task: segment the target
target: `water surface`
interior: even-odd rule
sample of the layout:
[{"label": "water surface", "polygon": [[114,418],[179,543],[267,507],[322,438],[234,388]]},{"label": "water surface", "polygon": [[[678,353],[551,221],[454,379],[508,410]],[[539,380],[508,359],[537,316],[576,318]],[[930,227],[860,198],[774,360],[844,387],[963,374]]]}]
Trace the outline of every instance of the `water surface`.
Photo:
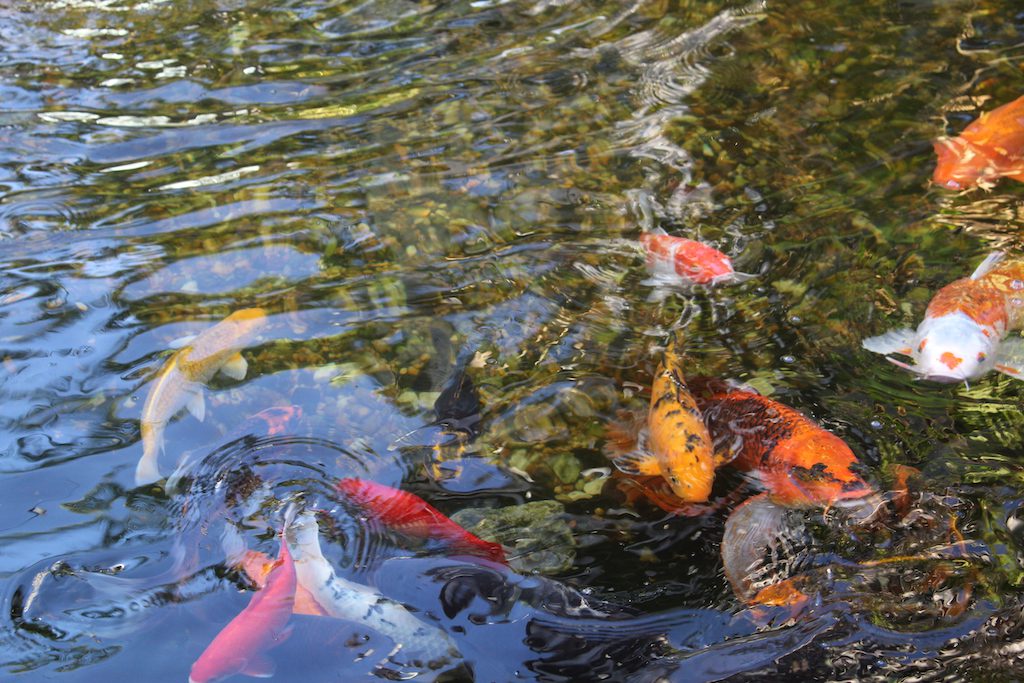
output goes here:
[{"label": "water surface", "polygon": [[[189,665],[251,594],[224,560],[216,500],[206,520],[160,489],[134,486],[142,403],[174,340],[204,330],[237,309],[259,306],[270,313],[264,336],[248,350],[246,379],[216,378],[207,391],[205,421],[184,414],[168,426],[164,473],[186,458],[212,479],[246,457],[279,497],[301,489],[331,507],[333,478],[360,475],[417,492],[446,512],[554,499],[565,503],[576,546],[573,563],[544,579],[494,573],[426,547],[359,564],[358,524],[334,536],[334,558],[357,576],[452,629],[477,680],[710,680],[800,676],[821,680],[986,677],[1020,678],[1022,443],[1021,384],[993,374],[968,387],[922,383],[859,348],[861,338],[917,321],[934,289],[968,273],[994,248],[1020,248],[1019,184],[958,196],[931,186],[931,138],[958,131],[981,111],[1020,95],[1024,15],[1012,2],[741,2],[517,0],[215,1],[50,0],[0,8],[0,225],[0,586],[7,627],[0,639],[0,667],[16,680],[117,680],[143,668],[156,680],[187,680]],[[682,329],[695,373],[737,379],[813,416],[848,441],[880,490],[892,486],[892,464],[919,468],[919,520],[878,535],[843,534],[809,511],[823,560],[812,568],[817,603],[796,619],[739,603],[723,576],[718,551],[727,510],[691,519],[629,501],[609,477],[603,430],[622,408],[639,407],[669,329]],[[636,237],[652,227],[715,244],[755,280],[652,300]],[[295,635],[273,653],[281,680],[352,680],[379,675],[365,651],[389,644],[352,645],[354,626],[297,620]],[[482,411],[464,445],[466,462],[439,479],[430,476],[436,398],[459,371],[479,389]],[[523,596],[474,621],[438,600],[455,576],[472,592],[532,579]],[[303,415],[283,447],[237,442],[239,425],[266,407],[291,405]],[[952,543],[962,556],[865,568],[853,564]],[[585,594],[626,623],[617,633],[563,606]],[[180,558],[182,538],[196,563],[184,583],[161,582]],[[250,546],[274,555],[278,543],[266,526],[244,531]]]}]

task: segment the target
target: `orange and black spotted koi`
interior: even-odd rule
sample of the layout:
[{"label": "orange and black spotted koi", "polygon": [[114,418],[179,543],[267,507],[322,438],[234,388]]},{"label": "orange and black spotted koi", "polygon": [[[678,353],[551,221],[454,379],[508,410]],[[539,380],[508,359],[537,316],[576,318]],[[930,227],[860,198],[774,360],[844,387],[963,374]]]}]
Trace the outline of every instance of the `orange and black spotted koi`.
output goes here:
[{"label": "orange and black spotted koi", "polygon": [[644,422],[634,426],[612,426],[609,431],[611,439],[605,449],[618,469],[626,474],[662,477],[680,503],[699,503],[707,501],[711,493],[716,463],[710,437],[694,398],[687,387],[683,374],[683,357],[677,341],[673,336],[668,345],[653,382],[649,409]]},{"label": "orange and black spotted koi", "polygon": [[717,455],[739,469],[756,474],[774,502],[790,507],[827,506],[838,501],[863,497],[873,493],[873,488],[856,472],[860,467],[859,461],[843,440],[819,426],[798,411],[754,392],[734,390],[697,397]]}]

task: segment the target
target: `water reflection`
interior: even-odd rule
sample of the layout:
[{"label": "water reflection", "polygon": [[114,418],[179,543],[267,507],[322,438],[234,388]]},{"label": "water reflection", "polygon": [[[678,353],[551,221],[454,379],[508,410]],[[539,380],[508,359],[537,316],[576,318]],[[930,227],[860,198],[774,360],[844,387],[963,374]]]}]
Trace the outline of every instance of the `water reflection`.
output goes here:
[{"label": "water reflection", "polygon": [[[142,664],[158,678],[186,678],[187,665],[252,593],[223,548],[224,528],[236,523],[245,546],[274,556],[277,501],[300,494],[336,519],[322,542],[338,571],[412,608],[456,640],[477,680],[696,680],[808,674],[821,678],[955,677],[984,657],[1018,677],[1019,608],[1020,387],[1000,377],[967,388],[921,385],[858,351],[860,339],[891,323],[918,318],[931,293],[996,247],[1014,247],[1015,189],[1007,182],[986,196],[941,196],[929,189],[929,139],[969,118],[986,99],[1010,100],[1022,25],[1010,2],[983,2],[970,12],[955,4],[568,2],[560,0],[186,3],[58,0],[0,8],[0,354],[0,471],[3,475],[0,581],[8,632],[0,638],[0,665],[8,672],[73,680],[127,677]],[[800,615],[740,605],[722,575],[719,550],[727,509],[694,519],[666,515],[623,490],[602,453],[606,423],[642,404],[664,334],[683,328],[694,373],[738,379],[812,415],[844,438],[884,484],[888,465],[914,464],[925,473],[908,508],[885,529],[859,534],[810,515],[805,576],[814,600]],[[575,543],[571,566],[543,579],[452,557],[436,546],[405,548],[367,533],[332,490],[334,479],[355,474],[415,491],[447,512],[558,499]],[[163,468],[176,473],[169,491],[133,485],[142,403],[173,342],[253,306],[270,313],[264,337],[243,351],[250,369],[245,380],[211,379],[205,421],[182,415],[168,423]],[[635,237],[651,227],[713,243],[758,280],[723,289],[680,291],[652,303]],[[299,614],[293,638],[272,653],[282,672],[310,681],[375,676],[389,637]],[[301,412],[284,435],[247,421],[269,408]],[[725,476],[720,495],[743,483]]]}]

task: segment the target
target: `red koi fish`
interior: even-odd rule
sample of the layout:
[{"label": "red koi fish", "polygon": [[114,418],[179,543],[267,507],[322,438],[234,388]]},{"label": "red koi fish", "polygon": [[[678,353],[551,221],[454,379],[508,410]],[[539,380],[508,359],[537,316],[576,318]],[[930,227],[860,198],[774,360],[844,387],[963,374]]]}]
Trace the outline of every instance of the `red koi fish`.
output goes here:
[{"label": "red koi fish", "polygon": [[[279,561],[263,552],[247,549],[238,566],[260,590],[266,587],[270,575],[277,566]],[[318,603],[309,590],[298,583],[296,590],[293,612],[295,614],[318,616],[329,616],[327,611]]]},{"label": "red koi fish", "polygon": [[994,252],[984,260],[970,277],[957,280],[939,290],[929,304],[923,320],[916,330],[903,328],[863,340],[862,345],[865,349],[882,354],[894,353],[909,356],[914,364],[908,364],[890,357],[888,361],[928,379],[949,382],[965,381],[979,377],[993,369],[1019,379],[1024,371],[1024,341],[1018,337],[1006,339],[1008,331],[1024,328],[1024,259],[1005,259],[1002,252]]},{"label": "red koi fish", "polygon": [[693,284],[716,284],[724,282],[738,282],[754,276],[735,272],[730,258],[720,251],[706,244],[681,237],[670,236],[662,229],[656,228],[652,231],[643,233],[640,237],[640,242],[647,254],[647,266],[652,277],[644,283],[665,286]]},{"label": "red koi fish", "polygon": [[[302,419],[302,408],[297,405],[287,405],[268,408],[256,413],[251,419],[255,424],[257,420],[264,424],[265,428],[262,432],[269,436],[275,436],[292,430],[297,422]],[[260,430],[253,429],[244,433],[260,433]]]},{"label": "red koi fish", "polygon": [[362,479],[346,478],[336,483],[336,488],[352,502],[362,508],[376,520],[390,529],[413,536],[444,541],[460,552],[480,556],[499,563],[508,564],[501,544],[486,541],[465,530],[428,503],[412,493]]},{"label": "red koi fish", "polygon": [[952,138],[940,137],[933,143],[938,159],[933,176],[933,182],[949,189],[960,190],[975,186],[990,187],[1001,177],[1008,177],[1024,182],[1024,101],[1024,96],[983,114],[973,122],[959,136]]},{"label": "red koi fish", "polygon": [[192,666],[188,683],[210,683],[238,673],[256,677],[270,677],[276,667],[264,652],[282,642],[290,633],[289,620],[294,608],[297,584],[296,569],[282,531],[279,558],[275,567],[270,571],[263,589],[255,592],[248,605],[222,629]]}]

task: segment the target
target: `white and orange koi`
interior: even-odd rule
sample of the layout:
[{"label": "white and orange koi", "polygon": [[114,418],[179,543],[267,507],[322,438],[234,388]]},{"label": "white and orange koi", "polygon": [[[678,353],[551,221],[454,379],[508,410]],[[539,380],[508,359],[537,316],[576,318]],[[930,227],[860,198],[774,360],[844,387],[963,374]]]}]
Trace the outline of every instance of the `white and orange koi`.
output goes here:
[{"label": "white and orange koi", "polygon": [[644,249],[650,278],[642,283],[656,287],[653,298],[663,298],[659,290],[666,287],[683,287],[694,284],[703,285],[712,285],[730,282],[740,282],[755,276],[735,271],[729,256],[710,245],[686,238],[668,235],[663,229],[655,228],[640,235],[640,243]]},{"label": "white and orange koi", "polygon": [[203,386],[219,371],[235,379],[243,379],[247,371],[247,363],[238,351],[247,346],[266,322],[266,312],[259,308],[251,308],[238,311],[196,336],[188,345],[173,354],[158,374],[150,390],[143,408],[140,427],[144,453],[137,464],[135,479],[137,486],[160,480],[158,457],[163,449],[163,436],[167,423],[185,407],[201,421],[205,417]]},{"label": "white and orange koi", "polygon": [[958,382],[978,378],[993,369],[1019,379],[1024,371],[1024,340],[1018,337],[1006,338],[1007,332],[1024,327],[1024,259],[1006,259],[1002,252],[994,252],[984,260],[970,277],[957,280],[939,290],[928,305],[924,319],[915,331],[908,328],[898,329],[862,341],[864,349],[883,354],[898,354],[910,357],[914,363],[910,364],[889,357],[889,361],[924,378],[947,382]]},{"label": "white and orange koi", "polygon": [[223,628],[192,666],[188,683],[210,683],[239,673],[256,677],[268,677],[274,674],[274,665],[264,652],[284,641],[290,633],[289,621],[295,605],[297,582],[296,568],[285,539],[285,530],[282,528],[279,558],[275,566],[270,572],[262,589],[254,593],[247,607]]}]

